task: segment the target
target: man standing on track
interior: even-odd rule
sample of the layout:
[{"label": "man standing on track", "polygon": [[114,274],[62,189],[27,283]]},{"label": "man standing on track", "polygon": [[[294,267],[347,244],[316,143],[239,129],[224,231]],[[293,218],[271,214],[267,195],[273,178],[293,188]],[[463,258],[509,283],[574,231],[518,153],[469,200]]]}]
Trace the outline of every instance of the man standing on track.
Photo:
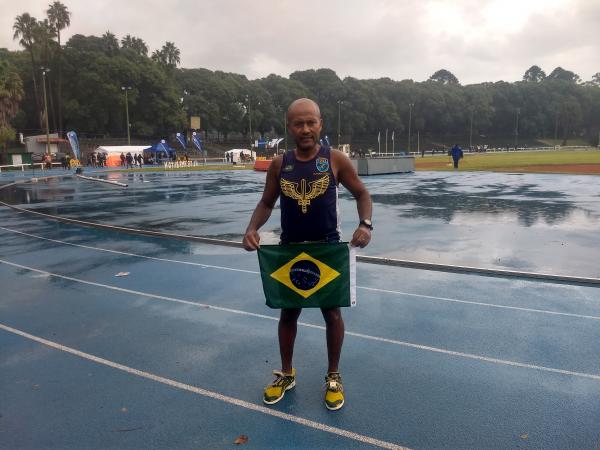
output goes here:
[{"label": "man standing on track", "polygon": [[[312,100],[303,98],[294,101],[288,108],[288,129],[295,141],[297,148],[275,158],[268,169],[263,195],[255,209],[243,239],[244,248],[249,251],[258,250],[260,238],[258,230],[268,220],[278,198],[280,198],[281,218],[281,242],[285,244],[312,241],[336,243],[340,241],[339,214],[337,196],[339,182],[356,198],[359,220],[359,224],[352,236],[351,245],[363,248],[370,242],[372,226],[371,222],[372,206],[370,195],[358,176],[348,157],[341,152],[319,144],[322,122],[319,106]],[[291,366],[298,319],[302,309],[281,309],[278,331],[282,368],[274,373],[276,380],[265,388],[263,401],[267,404],[273,404],[282,399],[286,391],[295,386],[296,370]],[[344,324],[340,308],[321,308],[326,325],[328,364],[326,383],[325,406],[331,410],[340,409],[344,403],[342,382],[338,367],[344,335]],[[319,196],[311,200],[308,208],[301,208],[298,201],[288,196],[281,188],[282,184],[296,183],[306,186],[325,175],[329,178],[327,189]]]},{"label": "man standing on track", "polygon": [[459,161],[463,158],[463,153],[462,149],[457,145],[459,144],[455,144],[451,150],[450,152],[453,160],[455,170],[458,170]]}]

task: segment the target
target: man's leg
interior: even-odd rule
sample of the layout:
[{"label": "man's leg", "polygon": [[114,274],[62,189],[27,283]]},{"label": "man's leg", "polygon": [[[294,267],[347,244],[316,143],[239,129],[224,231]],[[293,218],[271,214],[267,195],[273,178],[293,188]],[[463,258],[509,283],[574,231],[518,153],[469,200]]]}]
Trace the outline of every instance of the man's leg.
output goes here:
[{"label": "man's leg", "polygon": [[286,391],[292,389],[295,385],[295,378],[296,372],[292,366],[292,362],[294,345],[297,329],[297,321],[302,309],[281,309],[278,331],[282,367],[281,371],[276,370],[272,372],[276,377],[272,383],[266,386],[264,391],[263,402],[270,405],[277,403],[284,397]]},{"label": "man's leg", "polygon": [[333,308],[331,309],[322,309],[322,313],[326,323],[326,331],[328,355],[328,370],[325,379],[326,383],[325,402],[325,406],[330,410],[337,410],[343,407],[344,403],[344,391],[338,366],[344,337],[344,323],[342,317],[340,308]]},{"label": "man's leg", "polygon": [[281,311],[278,329],[279,342],[282,367],[282,372],[285,374],[292,374],[292,364],[294,345],[297,332],[297,321],[301,313],[302,309],[298,308],[296,309],[282,309]]},{"label": "man's leg", "polygon": [[344,338],[344,324],[340,308],[321,309],[326,325],[326,333],[328,356],[328,372],[338,372],[338,369],[342,346]]}]

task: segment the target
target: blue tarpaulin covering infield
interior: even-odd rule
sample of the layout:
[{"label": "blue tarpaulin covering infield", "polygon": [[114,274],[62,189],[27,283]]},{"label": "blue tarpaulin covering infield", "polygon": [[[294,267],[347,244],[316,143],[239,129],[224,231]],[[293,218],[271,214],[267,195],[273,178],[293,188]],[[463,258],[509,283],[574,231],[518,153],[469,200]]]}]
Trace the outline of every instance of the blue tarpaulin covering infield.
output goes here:
[{"label": "blue tarpaulin covering infield", "polygon": [[[0,217],[0,448],[230,448],[241,435],[249,438],[243,448],[507,448],[594,449],[600,441],[600,361],[596,347],[600,334],[600,296],[595,288],[362,264],[357,268],[358,307],[344,310],[346,333],[341,365],[347,404],[334,414],[324,409],[322,384],[327,366],[324,323],[319,310],[304,310],[300,319],[293,362],[298,371],[297,384],[277,406],[262,406],[262,390],[279,364],[277,314],[265,307],[256,254],[234,248],[130,234],[60,223],[2,207]],[[365,181],[373,197],[376,226],[372,243],[361,254],[556,273],[597,276],[598,225],[600,221],[597,178],[553,175],[454,174],[417,173],[406,176],[373,177]],[[59,168],[57,178],[13,185],[0,191],[2,201],[37,211],[97,222],[239,240],[264,186],[264,174],[247,171],[200,172],[98,173],[130,184],[125,190],[68,177]],[[349,193],[340,192],[343,236],[350,236],[356,225],[356,206]],[[263,229],[262,242],[278,242],[278,209]],[[0,174],[0,182],[22,181],[22,172]]]}]

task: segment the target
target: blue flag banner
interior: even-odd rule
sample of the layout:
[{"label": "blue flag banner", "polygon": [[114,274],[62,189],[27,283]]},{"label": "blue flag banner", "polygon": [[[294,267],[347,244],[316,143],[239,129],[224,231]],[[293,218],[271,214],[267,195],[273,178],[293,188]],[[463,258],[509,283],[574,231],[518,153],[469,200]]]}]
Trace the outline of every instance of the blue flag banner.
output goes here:
[{"label": "blue flag banner", "polygon": [[198,150],[202,152],[203,150],[202,148],[200,136],[195,132],[193,132],[192,135],[192,140],[195,146]]},{"label": "blue flag banner", "polygon": [[185,149],[186,151],[186,143],[185,136],[181,133],[176,133],[176,138],[177,140],[181,145],[184,151]]},{"label": "blue flag banner", "polygon": [[330,244],[326,243],[303,243],[286,245],[261,245],[258,252],[261,277],[267,305],[272,308],[328,308],[356,306],[356,261],[355,248],[345,243]]},{"label": "blue flag banner", "polygon": [[325,136],[321,138],[319,142],[321,146],[330,147],[331,145],[329,139],[327,135],[325,135]]},{"label": "blue flag banner", "polygon": [[284,138],[276,138],[271,140],[267,143],[268,148],[276,148],[283,140],[284,142]]},{"label": "blue flag banner", "polygon": [[75,157],[77,160],[81,161],[81,155],[80,148],[77,135],[74,131],[68,131],[67,136]]}]

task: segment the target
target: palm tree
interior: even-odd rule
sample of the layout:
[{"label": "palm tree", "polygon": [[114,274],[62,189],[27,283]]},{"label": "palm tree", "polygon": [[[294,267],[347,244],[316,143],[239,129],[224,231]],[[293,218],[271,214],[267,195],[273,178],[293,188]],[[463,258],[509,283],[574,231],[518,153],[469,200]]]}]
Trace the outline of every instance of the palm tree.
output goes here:
[{"label": "palm tree", "polygon": [[131,49],[133,46],[133,39],[134,39],[131,35],[127,34],[126,36],[121,39],[121,44],[122,48],[127,48]]},{"label": "palm tree", "polygon": [[105,53],[110,56],[116,54],[119,49],[119,44],[118,40],[114,34],[107,30],[102,37],[104,48]]},{"label": "palm tree", "polygon": [[34,36],[37,25],[37,20],[28,13],[24,13],[21,15],[16,17],[13,27],[14,32],[13,39],[20,39],[19,44],[29,52],[31,60],[32,79],[34,88],[34,100],[37,116],[40,122],[40,128],[43,128],[43,124],[40,109],[40,105],[37,81],[36,72],[37,65],[35,60],[34,51]]},{"label": "palm tree", "polygon": [[129,49],[133,50],[137,55],[142,56],[147,56],[148,48],[146,44],[142,39],[127,34],[121,41],[122,48]]},{"label": "palm tree", "polygon": [[37,51],[38,49],[39,63],[45,67],[50,67],[54,54],[57,50],[57,44],[54,40],[57,34],[53,26],[49,22],[47,18],[42,21],[38,21],[34,27],[33,36],[34,46]]},{"label": "palm tree", "polygon": [[0,60],[0,145],[6,152],[7,143],[15,137],[15,131],[10,125],[10,121],[18,112],[19,103],[22,99],[24,94],[22,82],[17,72],[6,62]]},{"label": "palm tree", "polygon": [[57,34],[58,44],[60,45],[61,40],[60,37],[60,32],[67,27],[70,26],[70,18],[71,14],[66,6],[59,1],[55,1],[53,4],[49,5],[47,12],[48,19],[51,26],[53,26]]},{"label": "palm tree", "polygon": [[173,42],[169,42],[167,41],[163,47],[162,51],[165,57],[167,65],[174,68],[180,63],[180,50],[175,46]]},{"label": "palm tree", "polygon": [[62,133],[62,86],[61,63],[62,53],[60,32],[67,27],[70,26],[70,13],[65,5],[58,1],[54,1],[49,7],[47,11],[49,22],[56,32],[58,43],[58,75],[57,79],[58,83],[57,95],[58,97],[58,112],[59,132]]},{"label": "palm tree", "polygon": [[134,36],[133,41],[133,48],[136,52],[138,54],[141,56],[147,56],[148,52],[148,47],[146,43],[140,38],[135,38]]},{"label": "palm tree", "polygon": [[166,65],[166,61],[165,56],[162,50],[155,50],[152,54],[151,59],[155,62],[162,65]]},{"label": "palm tree", "polygon": [[[48,68],[51,64],[57,51],[58,44],[54,39],[57,35],[57,33],[47,18],[42,21],[38,21],[33,34],[35,47],[39,52],[40,66]],[[49,109],[46,113],[52,112],[52,128],[56,130],[57,126],[57,116],[54,104],[54,98],[53,91],[51,88],[51,79],[47,76],[45,76],[48,90],[47,94],[49,102]]]},{"label": "palm tree", "polygon": [[17,114],[19,104],[22,99],[24,94],[22,81],[15,69],[6,62],[4,61],[0,61],[0,126],[4,125],[8,125],[10,120]]},{"label": "palm tree", "polygon": [[155,50],[152,55],[152,60],[165,67],[170,69],[174,69],[180,62],[180,50],[171,42],[166,42],[163,46],[161,50]]}]

